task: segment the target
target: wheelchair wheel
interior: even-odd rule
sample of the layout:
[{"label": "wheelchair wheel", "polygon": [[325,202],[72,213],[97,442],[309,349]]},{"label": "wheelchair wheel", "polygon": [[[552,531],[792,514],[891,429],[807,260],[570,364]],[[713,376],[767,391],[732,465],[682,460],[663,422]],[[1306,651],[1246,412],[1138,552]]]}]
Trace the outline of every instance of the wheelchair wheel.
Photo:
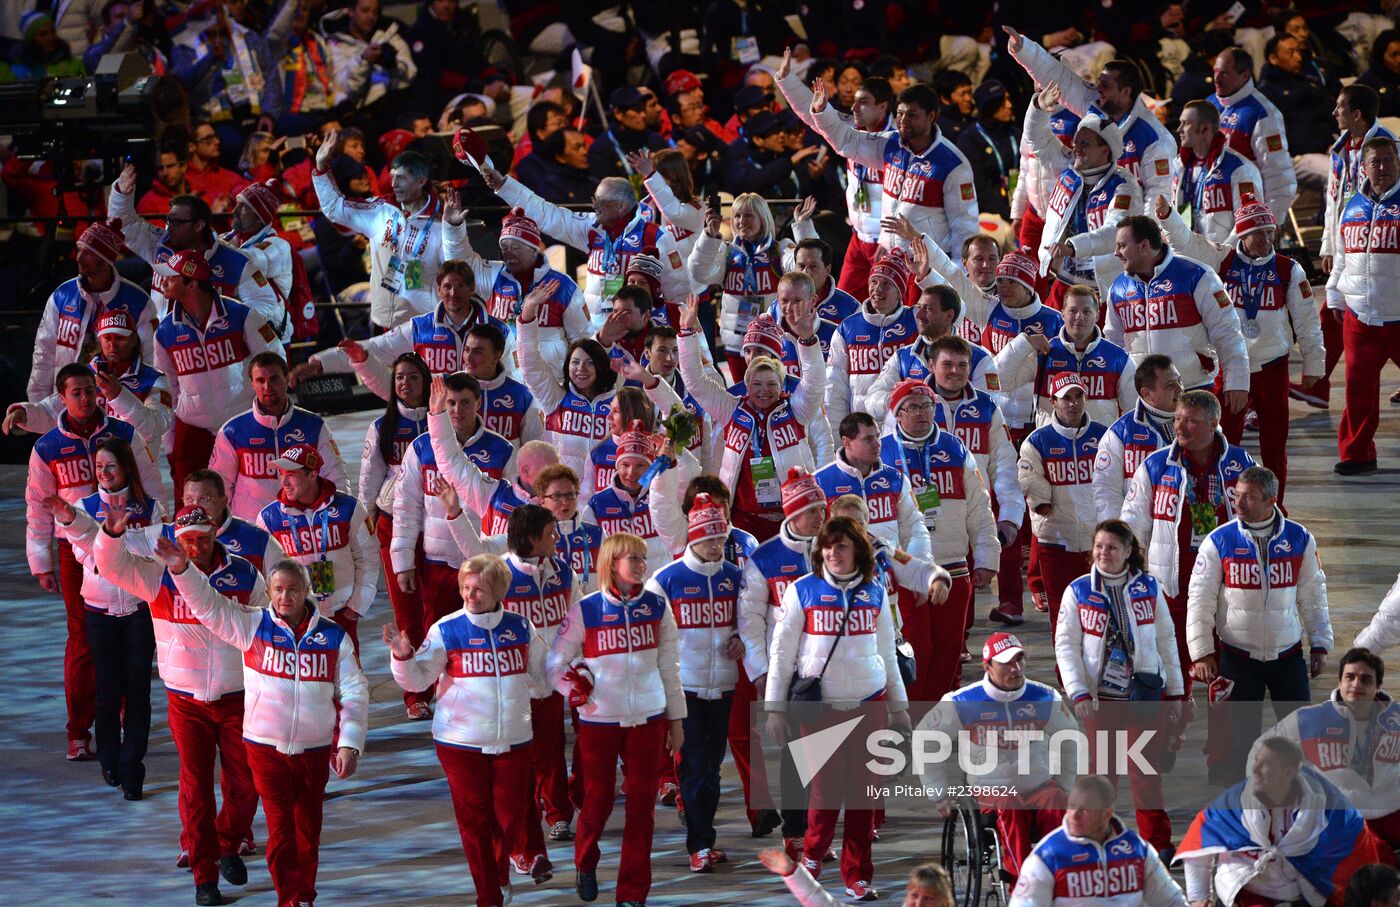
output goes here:
[{"label": "wheelchair wheel", "polygon": [[942,838],[942,862],[951,879],[955,907],[980,907],[983,877],[983,851],[976,809],[961,808],[945,819]]},{"label": "wheelchair wheel", "polygon": [[995,824],[995,816],[981,816],[982,863],[985,880],[985,907],[1006,907],[1008,901],[1007,876],[1003,868],[1000,843]]}]

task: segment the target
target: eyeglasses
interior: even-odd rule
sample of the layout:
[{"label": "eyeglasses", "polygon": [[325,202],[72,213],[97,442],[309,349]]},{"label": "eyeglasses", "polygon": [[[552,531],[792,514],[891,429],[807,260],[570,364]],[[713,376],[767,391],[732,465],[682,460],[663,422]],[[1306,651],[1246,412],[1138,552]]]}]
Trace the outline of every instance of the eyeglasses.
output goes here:
[{"label": "eyeglasses", "polygon": [[219,138],[217,134],[212,134],[196,138],[195,140],[197,144],[207,144],[219,141]]},{"label": "eyeglasses", "polygon": [[575,491],[571,492],[565,492],[548,494],[540,496],[542,500],[548,500],[563,501],[576,500],[579,496],[579,492]]},{"label": "eyeglasses", "polygon": [[935,407],[933,403],[924,403],[922,404],[912,403],[904,405],[900,408],[900,412],[908,412],[916,414],[930,413],[934,411]]}]

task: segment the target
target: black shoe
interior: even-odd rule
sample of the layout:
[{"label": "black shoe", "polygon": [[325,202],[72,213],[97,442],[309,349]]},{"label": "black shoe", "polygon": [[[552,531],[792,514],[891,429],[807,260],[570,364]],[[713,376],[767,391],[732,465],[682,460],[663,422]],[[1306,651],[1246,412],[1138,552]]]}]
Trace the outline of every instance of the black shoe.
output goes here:
[{"label": "black shoe", "polygon": [[1159,859],[1163,865],[1169,868],[1171,862],[1175,855],[1176,849],[1174,845],[1169,844],[1157,851]]},{"label": "black shoe", "polygon": [[143,788],[141,784],[131,784],[123,785],[123,796],[126,801],[139,801],[143,799]]},{"label": "black shoe", "polygon": [[248,877],[246,866],[241,858],[236,855],[225,855],[220,857],[220,875],[227,882],[234,885],[241,886],[246,884]]},{"label": "black shoe", "polygon": [[988,618],[990,622],[997,623],[1009,626],[1018,626],[1024,623],[1024,619],[1021,615],[1016,615],[1004,612],[999,608],[995,608],[991,610]]},{"label": "black shoe", "polygon": [[111,787],[118,787],[121,783],[118,775],[115,770],[103,768],[102,775],[104,782]]},{"label": "black shoe", "polygon": [[210,882],[208,883],[200,884],[196,886],[195,904],[199,905],[221,905],[225,903],[222,895],[216,882]]},{"label": "black shoe", "polygon": [[752,829],[752,836],[756,838],[766,837],[782,823],[781,815],[775,810],[767,809],[758,811],[755,817]]},{"label": "black shoe", "polygon": [[1374,473],[1377,469],[1377,461],[1373,459],[1365,461],[1340,461],[1334,465],[1334,473],[1343,476],[1356,476]]},{"label": "black shoe", "polygon": [[579,898],[585,902],[593,902],[598,896],[598,889],[596,872],[577,870],[576,891]]}]

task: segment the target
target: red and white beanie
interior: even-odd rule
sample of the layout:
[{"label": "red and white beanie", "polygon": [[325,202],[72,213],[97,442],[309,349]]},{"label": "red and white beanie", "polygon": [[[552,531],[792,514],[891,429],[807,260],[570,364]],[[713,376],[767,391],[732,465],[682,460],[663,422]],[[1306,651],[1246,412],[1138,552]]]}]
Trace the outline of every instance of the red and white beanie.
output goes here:
[{"label": "red and white beanie", "polygon": [[826,495],[812,474],[802,467],[791,467],[781,488],[782,506],[785,518],[790,519],[811,508],[817,507],[826,508]]},{"label": "red and white beanie", "polygon": [[995,276],[999,279],[1004,278],[1013,280],[1020,283],[1034,294],[1039,276],[1039,267],[1037,262],[1022,251],[1013,251],[1002,257],[996,268]]},{"label": "red and white beanie", "polygon": [[655,459],[652,435],[645,431],[643,423],[639,420],[633,420],[630,430],[623,433],[617,447],[616,462],[620,463],[624,458],[633,457],[641,459],[649,463]]},{"label": "red and white beanie", "polygon": [[248,205],[263,224],[271,223],[275,217],[281,201],[277,191],[273,187],[271,180],[266,183],[255,182],[243,189],[236,198],[237,201]]},{"label": "red and white beanie", "polygon": [[509,239],[523,243],[537,250],[543,250],[543,245],[539,228],[536,222],[525,214],[523,208],[515,207],[505,217],[503,221],[499,241],[503,242]]},{"label": "red and white beanie", "polygon": [[96,336],[100,337],[110,334],[121,336],[130,336],[134,334],[135,330],[131,316],[125,310],[112,310],[105,313],[98,319],[96,327]]},{"label": "red and white beanie", "polygon": [[707,493],[700,493],[695,496],[692,507],[688,515],[688,545],[713,538],[726,538],[730,530],[729,522],[724,508]]},{"label": "red and white beanie", "polygon": [[912,270],[903,251],[897,249],[882,256],[872,265],[869,275],[869,281],[872,285],[877,278],[889,280],[898,290],[901,295],[906,293],[912,278]]},{"label": "red and white beanie", "polygon": [[936,402],[936,398],[933,389],[926,382],[915,379],[904,379],[898,383],[891,394],[890,403],[890,413],[898,414],[901,404],[912,396],[921,396]]},{"label": "red and white beanie", "polygon": [[216,528],[213,520],[204,508],[198,505],[188,505],[183,507],[175,514],[173,535],[177,538],[187,533],[194,532],[210,533]]},{"label": "red and white beanie", "polygon": [[760,347],[779,360],[782,358],[784,333],[782,329],[769,313],[764,313],[753,319],[746,331],[743,340],[742,347],[745,351],[752,346]]},{"label": "red and white beanie", "polygon": [[1256,200],[1251,199],[1244,202],[1235,213],[1235,232],[1237,236],[1242,237],[1252,232],[1267,229],[1276,229],[1277,221],[1270,208],[1265,204]]},{"label": "red and white beanie", "polygon": [[95,221],[87,227],[78,239],[76,244],[79,248],[86,249],[110,264],[114,264],[122,255],[124,240],[121,230],[121,219],[114,219],[108,222]]},{"label": "red and white beanie", "polygon": [[650,247],[642,252],[632,256],[627,265],[624,276],[624,280],[633,275],[639,275],[645,280],[654,305],[662,300],[662,287],[661,282],[662,264],[655,248]]}]

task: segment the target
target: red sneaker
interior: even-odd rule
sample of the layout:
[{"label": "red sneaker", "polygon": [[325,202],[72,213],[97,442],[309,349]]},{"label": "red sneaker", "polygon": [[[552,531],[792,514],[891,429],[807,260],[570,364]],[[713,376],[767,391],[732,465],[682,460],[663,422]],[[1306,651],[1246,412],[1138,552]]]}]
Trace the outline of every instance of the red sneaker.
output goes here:
[{"label": "red sneaker", "polygon": [[690,854],[689,868],[692,873],[708,873],[713,871],[713,864],[710,857],[711,852],[708,848],[704,848],[694,853]]},{"label": "red sneaker", "polygon": [[721,849],[713,847],[709,849],[709,862],[713,865],[727,863],[727,854]]},{"label": "red sneaker", "polygon": [[800,859],[801,866],[806,869],[811,876],[815,879],[819,878],[821,871],[821,862],[804,855]]},{"label": "red sneaker", "polygon": [[66,760],[81,762],[90,761],[93,757],[89,741],[87,740],[69,740],[66,756]]},{"label": "red sneaker", "polygon": [[845,892],[847,897],[860,902],[877,900],[879,896],[877,891],[871,883],[864,881],[858,881],[845,888]]},{"label": "red sneaker", "polygon": [[788,837],[784,839],[783,848],[788,857],[795,862],[801,861],[804,845],[803,837]]}]

